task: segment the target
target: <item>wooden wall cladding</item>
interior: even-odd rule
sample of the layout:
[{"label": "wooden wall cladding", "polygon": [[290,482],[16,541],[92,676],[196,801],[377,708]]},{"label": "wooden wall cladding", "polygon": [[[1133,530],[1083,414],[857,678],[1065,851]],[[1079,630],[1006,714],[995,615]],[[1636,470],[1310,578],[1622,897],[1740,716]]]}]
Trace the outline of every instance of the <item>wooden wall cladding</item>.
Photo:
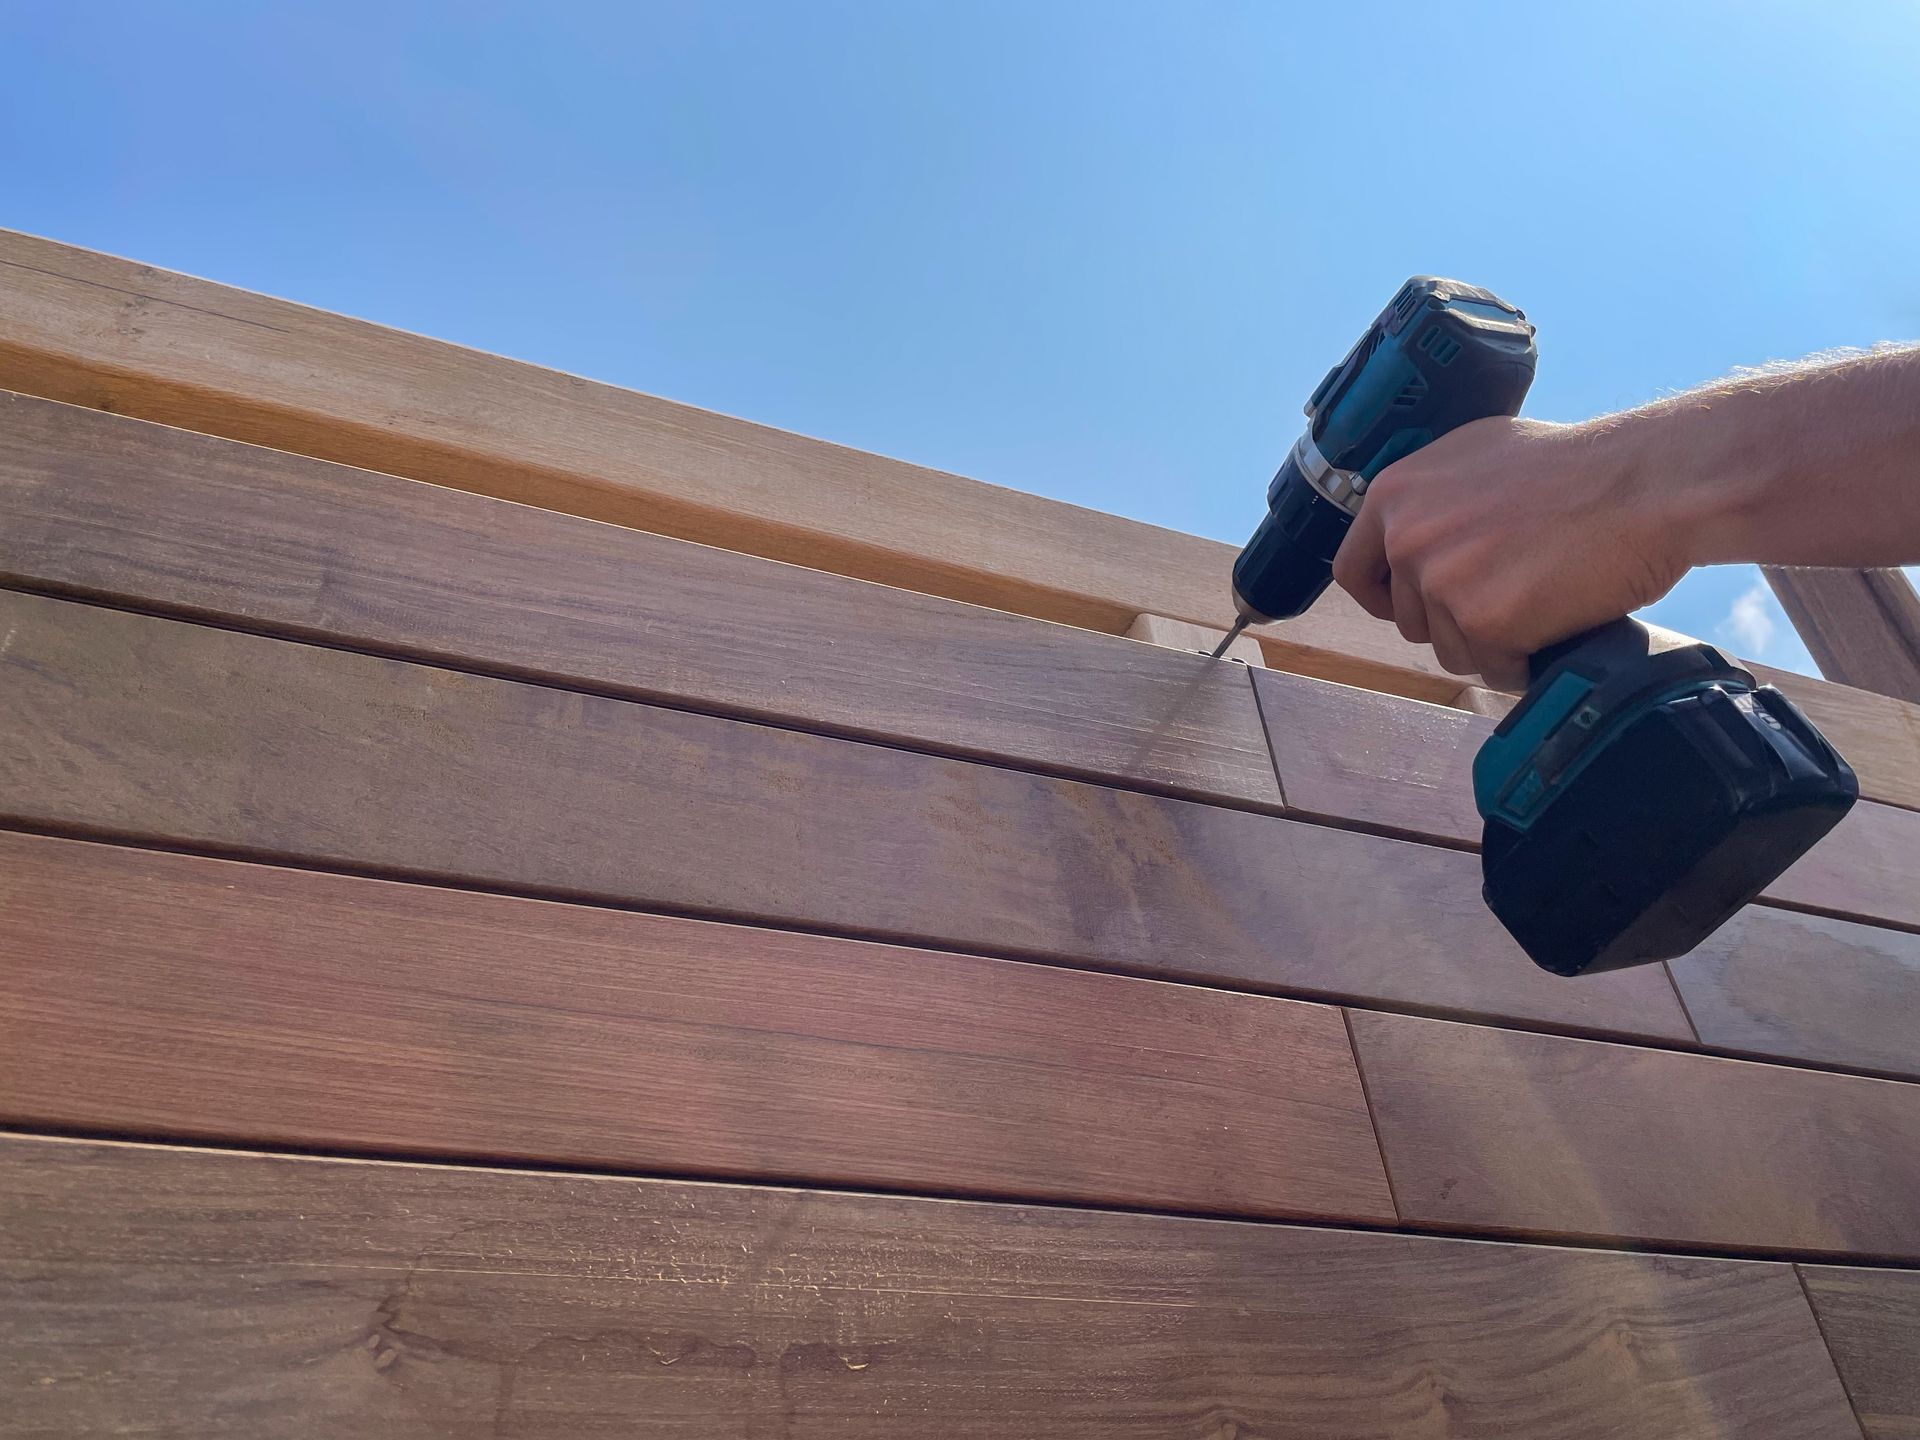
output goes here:
[{"label": "wooden wall cladding", "polygon": [[1279,790],[1243,667],[577,518],[0,391],[0,576],[17,585],[51,587],[263,629],[629,696],[849,733],[1253,806],[1279,808]]},{"label": "wooden wall cladding", "polygon": [[[336,461],[1118,635],[1142,611],[1224,628],[1234,619],[1227,580],[1235,550],[1219,542],[873,455],[516,361],[13,232],[0,230],[0,387]],[[1432,657],[1335,590],[1302,619],[1261,635],[1268,653],[1310,673],[1384,683],[1442,700],[1459,688]]]},{"label": "wooden wall cladding", "polygon": [[1443,1013],[1487,1014],[1597,1032],[1692,1040],[1665,975],[1644,968],[1570,985],[1533,967],[1483,910],[1474,856],[1239,811],[13,593],[0,597],[0,732],[17,739],[0,753],[0,814],[35,828],[111,833],[152,842],[568,896],[1297,993],[1348,996]]},{"label": "wooden wall cladding", "polygon": [[118,1432],[253,1437],[299,1415],[302,1435],[370,1440],[433,1434],[875,1437],[904,1435],[1339,1440],[1389,1435],[1722,1436],[1751,1440],[1852,1440],[1859,1432],[1790,1267],[1172,1218],[650,1181],[11,1139],[0,1142],[0,1414],[0,1435]]},{"label": "wooden wall cladding", "polygon": [[1831,834],[1769,887],[1762,898],[1782,905],[1920,930],[1920,885],[1916,885],[1916,861],[1920,861],[1920,812],[1864,802],[1857,803]]},{"label": "wooden wall cladding", "polygon": [[1477,846],[1482,832],[1471,784],[1472,757],[1497,721],[1444,706],[1408,701],[1353,687],[1263,670],[1251,678],[1290,812],[1463,846]]},{"label": "wooden wall cladding", "polygon": [[[1714,1048],[1904,1075],[1920,1075],[1920,1027],[1911,1019],[1920,1000],[1920,935],[1885,927],[1920,922],[1920,891],[1911,880],[1920,849],[1920,813],[1862,802],[1836,831],[1770,888],[1765,898],[1670,968],[1702,1043]],[[1495,723],[1480,716],[1263,670],[1253,680],[1290,812],[1453,844],[1477,844],[1481,827],[1471,793],[1471,758]],[[1795,912],[1788,907],[1862,918],[1867,924]]]},{"label": "wooden wall cladding", "polygon": [[1867,1440],[1916,1440],[1920,1435],[1920,1272],[1803,1265],[1797,1268]]},{"label": "wooden wall cladding", "polygon": [[[1477,846],[1482,826],[1472,799],[1471,758],[1496,723],[1486,717],[1263,669],[1252,676],[1289,810],[1458,845]],[[1920,812],[1862,801],[1827,838],[1763,893],[1764,899],[1778,904],[1920,930],[1920,891],[1912,883],[1914,857],[1920,856]]]},{"label": "wooden wall cladding", "polygon": [[1348,1018],[1401,1217],[1408,1222],[1515,1235],[1633,1241],[1664,1246],[1920,1258],[1920,1085],[1355,1010]]},{"label": "wooden wall cladding", "polygon": [[[1247,805],[1278,806],[1280,796],[1243,669],[578,519],[44,401],[0,396],[0,575],[246,625],[618,693],[783,720]],[[1291,675],[1262,675],[1255,683],[1292,812],[1461,844],[1478,838],[1467,769],[1489,720]],[[1920,1032],[1881,1004],[1911,982],[1904,940],[1774,917],[1743,923],[1737,997],[1713,998],[1729,948],[1716,940],[1676,975],[1705,1016],[1723,1010],[1775,1018],[1701,1037],[1736,1050],[1903,1073],[1920,1070]],[[1871,845],[1863,872],[1855,848],[1783,882],[1792,900],[1870,907],[1900,884],[1901,835]],[[1804,1008],[1806,973],[1830,977],[1814,1012]],[[1442,992],[1427,1004],[1461,1009]],[[1521,1007],[1510,1018],[1550,1018]]]},{"label": "wooden wall cladding", "polygon": [[1390,1223],[1395,1218],[1341,1016],[1331,1007],[1072,970],[23,835],[0,838],[0,1116],[7,1123],[365,1152],[440,1155],[1268,1215],[1301,1215]]},{"label": "wooden wall cladding", "polygon": [[[379,470],[1116,634],[1143,611],[1220,628],[1230,623],[1231,546],[860,452],[52,241],[0,230],[0,387]],[[1334,588],[1303,618],[1259,632],[1268,661],[1298,672],[1445,702],[1461,689],[1424,646],[1410,644]],[[1849,754],[1872,796],[1920,807],[1920,707],[1792,675],[1782,685]]]},{"label": "wooden wall cladding", "polygon": [[1749,907],[1689,955],[1668,965],[1701,1042],[1715,1049],[1905,1076],[1920,1076],[1920,934],[1766,907]]}]

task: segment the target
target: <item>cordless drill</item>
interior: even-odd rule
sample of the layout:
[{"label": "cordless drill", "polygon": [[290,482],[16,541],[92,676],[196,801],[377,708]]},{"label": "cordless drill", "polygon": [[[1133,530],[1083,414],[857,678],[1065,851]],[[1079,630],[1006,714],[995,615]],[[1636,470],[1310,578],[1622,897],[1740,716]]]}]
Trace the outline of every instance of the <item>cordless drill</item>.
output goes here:
[{"label": "cordless drill", "polygon": [[[1539,966],[1563,976],[1602,971],[1684,955],[1830,831],[1858,797],[1854,772],[1790,700],[1705,644],[1657,634],[1623,617],[1531,656],[1531,686],[1475,756],[1472,781],[1483,828],[1483,894],[1490,909]],[[1484,289],[1433,277],[1415,277],[1404,286],[1305,404],[1309,424],[1268,487],[1268,513],[1233,565],[1236,625],[1298,617],[1328,588],[1334,557],[1374,478],[1387,466],[1469,420],[1518,414],[1537,367],[1534,329],[1523,313]]]}]

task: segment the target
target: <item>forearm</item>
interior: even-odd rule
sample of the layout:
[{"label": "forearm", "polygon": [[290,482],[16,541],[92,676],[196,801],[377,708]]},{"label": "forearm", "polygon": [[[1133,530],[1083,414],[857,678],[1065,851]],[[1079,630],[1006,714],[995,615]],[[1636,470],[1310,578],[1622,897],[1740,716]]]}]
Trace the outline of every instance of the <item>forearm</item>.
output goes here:
[{"label": "forearm", "polygon": [[1583,426],[1597,450],[1614,452],[1644,513],[1670,531],[1684,565],[1743,562],[1861,568],[1920,563],[1920,349],[1901,349],[1737,378]]}]

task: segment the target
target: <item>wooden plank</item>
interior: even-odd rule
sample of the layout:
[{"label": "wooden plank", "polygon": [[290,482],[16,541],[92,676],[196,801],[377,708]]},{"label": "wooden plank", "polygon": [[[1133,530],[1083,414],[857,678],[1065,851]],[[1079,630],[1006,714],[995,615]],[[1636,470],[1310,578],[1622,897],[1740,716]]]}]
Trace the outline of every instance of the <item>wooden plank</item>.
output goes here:
[{"label": "wooden plank", "polygon": [[1774,903],[1842,917],[1851,917],[1920,930],[1920,812],[1860,801],[1833,831],[1763,892],[1763,898]]},{"label": "wooden plank", "polygon": [[1920,598],[1904,574],[1896,569],[1845,570],[1768,567],[1761,570],[1824,675],[1831,680],[1911,702],[1920,702]]},{"label": "wooden plank", "polygon": [[[1920,852],[1920,815],[1890,807],[1861,804],[1841,827],[1767,891],[1768,905],[1749,907],[1689,956],[1669,967],[1701,1041],[1712,1048],[1904,1075],[1920,1075],[1920,935],[1781,909],[1788,904],[1909,924],[1920,921],[1915,879]],[[1477,848],[1481,824],[1472,799],[1470,761],[1495,722],[1486,718],[1278,672],[1261,672],[1253,681],[1290,812]]]},{"label": "wooden plank", "polygon": [[1280,800],[1265,739],[1242,670],[1037,621],[55,403],[0,393],[0,579],[215,617],[221,621],[732,713],[754,715],[1212,798],[1276,807]]},{"label": "wooden plank", "polygon": [[31,827],[112,833],[164,844],[605,901],[1314,996],[1347,996],[1439,1013],[1488,1014],[1582,1030],[1692,1040],[1664,975],[1629,971],[1573,986],[1532,966],[1483,909],[1474,857],[1259,814],[427,667],[13,593],[0,598],[0,816]]},{"label": "wooden plank", "polygon": [[[1481,828],[1471,788],[1471,759],[1496,723],[1485,716],[1265,670],[1252,677],[1287,806],[1294,813],[1457,845],[1478,847]],[[1863,801],[1824,840],[1762,893],[1763,901],[1920,930],[1920,886],[1916,885],[1915,857],[1920,857],[1920,812]]]},{"label": "wooden plank", "polygon": [[1668,966],[1702,1042],[1712,1048],[1920,1078],[1920,934],[1773,908],[1748,908],[1688,956]]},{"label": "wooden plank", "polygon": [[1920,1257],[1920,1085],[1416,1018],[1355,1011],[1348,1018],[1403,1222],[1512,1235],[1632,1241],[1668,1246],[1887,1257]]},{"label": "wooden plank", "polygon": [[[133,416],[1069,624],[1118,634],[1142,611],[1222,629],[1233,619],[1227,597],[1233,547],[825,443],[39,238],[0,230],[0,387]],[[1411,645],[1333,588],[1306,617],[1256,632],[1270,665],[1444,704],[1460,690],[1425,647]],[[1866,705],[1848,688],[1790,676],[1783,685],[1847,752],[1875,798],[1920,808],[1920,705]]]},{"label": "wooden plank", "polygon": [[[1118,635],[1142,611],[1224,629],[1234,618],[1229,594],[1234,547],[783,432],[660,399],[15,232],[0,231],[0,387],[110,411]],[[1270,659],[1329,678],[1376,681],[1442,700],[1459,687],[1432,659],[1334,589],[1305,618],[1262,632]],[[1248,529],[1255,524],[1263,477],[1247,477]]]},{"label": "wooden plank", "polygon": [[[1225,637],[1227,632],[1151,614],[1142,614],[1135,617],[1124,633],[1127,638],[1188,653],[1210,654]],[[1258,644],[1251,636],[1243,633],[1230,640],[1225,658],[1243,661],[1251,667],[1265,668],[1265,658]]]},{"label": "wooden plank", "polygon": [[443,1155],[1265,1215],[1393,1222],[1394,1216],[1340,1013],[1332,1007],[1041,966],[3,833],[0,840],[0,1121],[325,1149]]},{"label": "wooden plank", "polygon": [[1448,1435],[1842,1440],[1859,1432],[1789,1267],[1135,1215],[650,1181],[15,1139],[0,1143],[0,1336],[0,1435],[112,1433],[255,1437],[299,1415],[302,1436],[372,1440],[433,1435],[741,1437],[1045,1436],[1110,1440],[1345,1440]]},{"label": "wooden plank", "polygon": [[1920,1440],[1920,1272],[1806,1265],[1797,1266],[1826,1341],[1867,1440]]},{"label": "wooden plank", "polygon": [[1426,704],[1273,670],[1256,673],[1252,681],[1288,808],[1293,813],[1454,844],[1478,846],[1482,829],[1472,792],[1471,765],[1474,754],[1497,721],[1443,705]]}]

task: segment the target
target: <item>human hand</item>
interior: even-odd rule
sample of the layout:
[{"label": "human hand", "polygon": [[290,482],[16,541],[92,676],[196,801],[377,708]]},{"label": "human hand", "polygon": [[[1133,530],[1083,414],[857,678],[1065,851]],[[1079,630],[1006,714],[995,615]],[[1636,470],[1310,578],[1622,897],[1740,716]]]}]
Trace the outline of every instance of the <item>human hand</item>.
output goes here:
[{"label": "human hand", "polygon": [[1478,674],[1494,687],[1519,690],[1528,682],[1527,658],[1533,651],[1649,604],[1669,591],[1689,566],[1685,538],[1664,504],[1655,467],[1644,464],[1631,427],[1603,421],[1571,426],[1495,416],[1469,423],[1386,468],[1373,482],[1334,563],[1334,577],[1371,615],[1394,621],[1407,640],[1432,645],[1441,664],[1456,675]]}]

